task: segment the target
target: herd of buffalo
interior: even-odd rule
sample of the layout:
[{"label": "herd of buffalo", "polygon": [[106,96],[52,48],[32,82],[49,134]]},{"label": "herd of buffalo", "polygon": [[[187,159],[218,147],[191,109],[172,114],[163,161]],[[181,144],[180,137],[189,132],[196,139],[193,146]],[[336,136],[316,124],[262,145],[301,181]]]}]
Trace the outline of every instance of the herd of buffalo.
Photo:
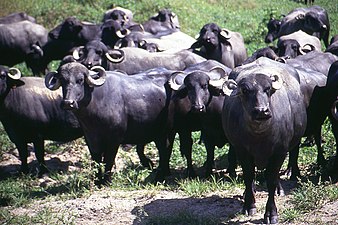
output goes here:
[{"label": "herd of buffalo", "polygon": [[[26,13],[14,13],[0,19],[0,82],[0,119],[10,139],[16,146],[19,152],[22,172],[29,172],[27,161],[28,154],[27,143],[33,143],[41,174],[48,171],[44,159],[44,140],[67,142],[84,136],[93,161],[104,164],[104,170],[97,173],[97,184],[105,184],[111,182],[111,172],[119,146],[123,144],[134,144],[143,167],[153,167],[153,162],[144,153],[145,144],[154,141],[159,152],[159,162],[156,171],[156,180],[163,181],[170,173],[169,163],[175,135],[179,136],[181,154],[187,159],[188,177],[196,177],[192,160],[192,131],[199,131],[207,152],[206,175],[211,175],[214,168],[214,149],[229,144],[229,165],[227,171],[231,176],[236,176],[237,162],[242,166],[245,185],[243,212],[249,215],[256,213],[254,189],[255,168],[264,169],[269,194],[264,216],[264,223],[278,223],[278,215],[275,200],[275,190],[281,191],[279,173],[286,156],[290,155],[288,166],[292,179],[300,175],[297,161],[301,137],[313,138],[318,150],[317,163],[323,166],[326,162],[322,147],[321,127],[327,117],[331,123],[334,137],[338,139],[338,35],[330,35],[330,23],[326,10],[318,6],[296,8],[280,19],[271,18],[267,25],[268,31],[264,42],[273,43],[276,39],[278,44],[259,49],[249,57],[241,33],[222,28],[214,23],[205,24],[201,29],[198,38],[193,38],[180,31],[178,16],[170,10],[163,9],[143,23],[133,21],[133,14],[130,10],[119,7],[108,10],[103,16],[102,22],[95,24],[81,21],[74,17],[67,18],[49,32]],[[24,61],[35,77],[21,76],[21,72],[13,66]],[[338,179],[338,156],[329,173],[334,181]],[[47,69],[52,60],[61,60],[57,71],[51,72]]]}]

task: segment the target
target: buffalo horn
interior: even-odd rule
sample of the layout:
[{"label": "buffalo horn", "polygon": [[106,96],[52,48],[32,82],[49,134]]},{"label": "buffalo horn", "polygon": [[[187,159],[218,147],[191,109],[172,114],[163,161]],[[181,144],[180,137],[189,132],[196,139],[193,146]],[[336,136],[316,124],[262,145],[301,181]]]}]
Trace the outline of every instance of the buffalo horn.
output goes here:
[{"label": "buffalo horn", "polygon": [[272,88],[275,90],[277,90],[281,88],[282,86],[283,81],[282,80],[280,77],[281,76],[275,75],[271,75],[270,77],[272,81]]},{"label": "buffalo horn", "polygon": [[230,34],[229,30],[225,29],[222,29],[220,33],[221,36],[226,39],[230,39],[231,38],[231,34]]},{"label": "buffalo horn", "polygon": [[75,48],[72,54],[72,55],[75,60],[79,60],[81,57],[80,55],[84,54],[83,53],[84,46],[80,46],[80,47]]},{"label": "buffalo horn", "polygon": [[229,79],[225,81],[222,86],[222,90],[225,95],[230,96],[233,91],[237,88],[237,83],[236,81],[232,79]]},{"label": "buffalo horn", "polygon": [[224,83],[227,79],[226,77],[222,77],[222,78],[215,80],[209,80],[209,85],[217,88],[222,88]]},{"label": "buffalo horn", "polygon": [[35,44],[34,44],[31,46],[35,51],[36,52],[42,57],[43,57],[43,51],[39,45]]},{"label": "buffalo horn", "polygon": [[337,108],[338,100],[337,100],[332,104],[331,111],[332,115],[335,120],[338,120],[338,115]]},{"label": "buffalo horn", "polygon": [[116,31],[116,33],[117,37],[121,38],[121,39],[130,34],[130,30],[129,29],[125,29],[125,34],[122,33],[121,30]]},{"label": "buffalo horn", "polygon": [[52,90],[56,90],[61,86],[61,82],[60,81],[56,76],[58,74],[55,70],[55,72],[51,72],[47,73],[46,77],[45,78],[45,85],[48,89]]},{"label": "buffalo horn", "polygon": [[9,77],[12,79],[17,80],[21,78],[21,71],[19,69],[12,67],[13,68],[9,68],[8,78]]},{"label": "buffalo horn", "polygon": [[305,44],[304,46],[299,48],[299,53],[300,51],[301,55],[304,55],[309,52],[315,50],[315,47],[313,45],[309,44]]},{"label": "buffalo horn", "polygon": [[284,64],[286,63],[286,59],[283,57],[278,57],[274,60],[281,63],[285,63]]},{"label": "buffalo horn", "polygon": [[[112,50],[112,51],[105,54],[106,58],[111,62],[115,63],[119,63],[123,61],[124,57],[124,53],[123,51],[118,49],[116,49]],[[117,56],[117,58],[113,58],[112,55]]]},{"label": "buffalo horn", "polygon": [[185,87],[185,85],[183,84],[179,85],[181,84],[177,84],[176,79],[177,75],[182,74],[184,75],[184,72],[178,71],[179,72],[175,72],[173,73],[168,81],[168,83],[171,88],[172,89],[176,91]]},{"label": "buffalo horn", "polygon": [[[87,83],[91,86],[100,86],[104,84],[106,79],[106,72],[104,68],[100,66],[93,66],[89,72],[89,74],[86,78]],[[92,77],[93,75],[97,76],[98,74],[99,78],[95,79]]]}]

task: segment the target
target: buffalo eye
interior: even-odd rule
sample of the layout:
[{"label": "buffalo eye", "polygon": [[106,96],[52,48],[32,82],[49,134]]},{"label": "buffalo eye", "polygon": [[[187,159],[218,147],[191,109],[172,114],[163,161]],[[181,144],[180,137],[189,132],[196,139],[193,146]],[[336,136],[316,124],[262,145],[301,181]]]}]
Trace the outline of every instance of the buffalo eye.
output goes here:
[{"label": "buffalo eye", "polygon": [[78,84],[82,85],[84,82],[84,78],[82,77],[76,80],[77,85]]},{"label": "buffalo eye", "polygon": [[208,88],[208,85],[207,84],[202,84],[201,86],[203,90],[204,88],[204,90]]},{"label": "buffalo eye", "polygon": [[241,91],[244,95],[248,95],[250,92],[249,88],[247,87],[243,87],[242,86]]},{"label": "buffalo eye", "polygon": [[102,54],[102,50],[96,50],[96,54],[101,56]]},{"label": "buffalo eye", "polygon": [[264,90],[265,94],[266,93],[269,97],[271,93],[271,87],[266,87]]}]

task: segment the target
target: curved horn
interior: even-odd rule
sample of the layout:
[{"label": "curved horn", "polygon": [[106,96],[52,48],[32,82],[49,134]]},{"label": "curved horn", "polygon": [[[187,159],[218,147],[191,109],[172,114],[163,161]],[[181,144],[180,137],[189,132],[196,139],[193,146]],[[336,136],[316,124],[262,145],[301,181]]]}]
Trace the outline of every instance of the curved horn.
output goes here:
[{"label": "curved horn", "polygon": [[283,83],[282,78],[281,80],[280,76],[276,75],[271,75],[270,77],[272,81],[272,88],[275,90],[277,90],[281,88]]},{"label": "curved horn", "polygon": [[311,44],[305,44],[304,46],[299,48],[299,52],[303,55],[304,55],[309,52],[315,50],[315,46],[314,46]]},{"label": "curved horn", "polygon": [[21,78],[21,71],[19,69],[12,67],[13,68],[9,68],[9,73],[7,74],[9,78],[10,77],[12,79],[17,80]]},{"label": "curved horn", "polygon": [[172,89],[176,91],[185,87],[185,85],[183,84],[179,85],[181,84],[177,84],[176,79],[177,75],[182,74],[184,75],[184,72],[180,71],[176,72],[173,73],[168,81],[168,83],[171,88]]},{"label": "curved horn", "polygon": [[[93,66],[89,72],[90,73],[86,76],[86,80],[90,87],[91,86],[96,86],[94,87],[100,86],[104,84],[106,79],[106,72],[104,68],[100,66]],[[98,78],[96,79],[93,78],[94,75],[98,75]]]},{"label": "curved horn", "polygon": [[83,52],[84,46],[80,46],[80,47],[75,48],[72,54],[73,57],[76,61],[80,59],[83,54]]},{"label": "curved horn", "polygon": [[229,79],[225,81],[222,86],[222,90],[225,95],[230,96],[232,92],[236,89],[237,89],[237,83],[236,81],[232,79]]},{"label": "curved horn", "polygon": [[275,61],[282,63],[286,64],[284,63],[286,63],[286,59],[283,57],[278,57],[274,59],[276,60]]},{"label": "curved horn", "polygon": [[42,58],[44,54],[43,55],[43,51],[39,45],[35,44],[34,44],[30,47],[32,47],[34,51],[38,53]]},{"label": "curved horn", "polygon": [[221,88],[222,88],[224,83],[227,81],[227,77],[222,77],[222,78],[215,80],[209,80],[209,85],[214,87]]},{"label": "curved horn", "polygon": [[[111,62],[115,63],[119,63],[123,61],[125,56],[124,51],[123,51],[119,49],[115,49],[111,51],[106,53],[105,55],[107,59]],[[117,58],[113,58],[114,55]]]},{"label": "curved horn", "polygon": [[338,120],[338,115],[337,108],[338,100],[336,100],[332,105],[331,109],[331,113],[334,119],[337,120]]},{"label": "curved horn", "polygon": [[211,77],[210,75],[216,74],[220,76],[217,78],[223,78],[228,76],[228,73],[222,68],[218,66],[216,66],[212,68],[209,71],[210,74],[208,75]]},{"label": "curved horn", "polygon": [[121,38],[121,39],[130,34],[130,30],[129,29],[125,29],[124,35],[121,30],[116,31],[116,33],[117,37]]},{"label": "curved horn", "polygon": [[225,29],[222,29],[220,33],[221,36],[226,39],[230,39],[231,38],[231,34],[229,30]]},{"label": "curved horn", "polygon": [[46,77],[45,78],[45,85],[48,89],[53,90],[57,90],[61,85],[61,84],[60,80],[55,76],[59,73],[55,71],[56,72],[51,72],[47,73]]}]

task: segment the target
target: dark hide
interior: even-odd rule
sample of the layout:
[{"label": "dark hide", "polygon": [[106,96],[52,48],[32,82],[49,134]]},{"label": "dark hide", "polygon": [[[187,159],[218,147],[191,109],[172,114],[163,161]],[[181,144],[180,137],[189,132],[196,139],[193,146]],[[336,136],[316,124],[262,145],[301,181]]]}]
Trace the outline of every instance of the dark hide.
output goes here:
[{"label": "dark hide", "polygon": [[199,36],[194,44],[192,44],[191,49],[197,54],[207,59],[212,59],[222,63],[228,67],[233,68],[237,66],[242,64],[245,59],[247,58],[247,54],[245,46],[243,37],[239,33],[235,32],[227,31],[231,36],[230,38],[226,38],[222,35],[223,33],[221,28],[217,24],[213,23],[205,24],[200,31]]},{"label": "dark hide", "polygon": [[98,174],[99,182],[103,183],[111,181],[111,171],[119,145],[125,143],[143,145],[154,140],[160,155],[157,177],[160,180],[169,174],[169,162],[174,134],[172,130],[172,121],[170,109],[170,91],[167,87],[166,83],[171,73],[167,74],[141,75],[127,76],[118,72],[106,71],[107,76],[103,85],[94,87],[86,82],[90,73],[86,67],[78,63],[69,63],[62,66],[58,69],[58,73],[53,74],[54,79],[61,81],[63,96],[63,106],[65,109],[72,110],[78,119],[83,129],[86,140],[88,146],[93,160],[98,163],[104,163],[105,167],[105,172],[102,179],[102,174]]},{"label": "dark hide", "polygon": [[11,79],[8,75],[8,69],[4,67],[0,66],[0,119],[10,139],[16,146],[19,152],[21,163],[21,169],[25,174],[29,171],[27,163],[28,151],[27,144],[32,142],[34,144],[35,154],[39,164],[39,173],[41,174],[47,171],[44,159],[44,140],[49,140],[65,142],[73,140],[82,136],[82,131],[77,120],[73,114],[60,108],[62,98],[61,91],[55,92],[46,89],[43,78],[33,77],[24,77],[18,80]]},{"label": "dark hide", "polygon": [[17,64],[22,62],[26,62],[27,67],[31,69],[34,75],[44,74],[47,68],[40,65],[39,62],[43,55],[41,48],[47,41],[47,37],[48,31],[42,26],[31,22],[27,20],[23,21],[9,24],[0,24],[0,50],[1,54],[0,59],[0,64],[2,65],[13,66]]},{"label": "dark hide", "polygon": [[261,57],[252,63],[244,65],[233,70],[229,78],[236,80],[236,85],[226,85],[224,91],[231,87],[232,92],[229,98],[225,98],[222,115],[222,122],[225,133],[229,141],[234,147],[236,151],[238,159],[243,169],[243,173],[245,185],[245,190],[243,212],[249,215],[256,213],[254,189],[255,165],[259,169],[265,169],[268,191],[269,195],[265,210],[264,219],[264,223],[278,223],[278,217],[277,208],[275,202],[275,194],[276,188],[279,183],[279,171],[288,151],[299,145],[301,138],[305,131],[306,125],[306,107],[301,90],[298,73],[288,65],[282,64],[266,58]]}]

